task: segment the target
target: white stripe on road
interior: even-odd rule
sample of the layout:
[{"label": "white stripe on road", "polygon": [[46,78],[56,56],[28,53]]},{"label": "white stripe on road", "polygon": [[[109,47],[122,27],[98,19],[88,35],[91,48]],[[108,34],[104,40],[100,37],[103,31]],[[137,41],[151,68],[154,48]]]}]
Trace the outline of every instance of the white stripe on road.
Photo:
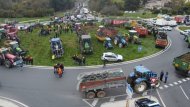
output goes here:
[{"label": "white stripe on road", "polygon": [[171,86],[175,86],[173,84],[169,84]]},{"label": "white stripe on road", "polygon": [[92,103],[92,106],[95,107],[99,100],[98,98],[95,98]]},{"label": "white stripe on road", "polygon": [[163,86],[166,88],[168,88],[168,86],[166,85]]},{"label": "white stripe on road", "polygon": [[167,107],[166,106],[163,100],[160,95],[159,91],[156,89],[156,91],[160,99],[163,106],[163,107]]},{"label": "white stripe on road", "polygon": [[186,98],[189,100],[189,98],[183,89],[181,85],[180,87],[181,89]]},{"label": "white stripe on road", "polygon": [[93,107],[89,102],[84,99],[82,100],[91,107]]},{"label": "white stripe on road", "polygon": [[159,87],[159,89],[163,89],[163,87]]},{"label": "white stripe on road", "polygon": [[13,103],[16,103],[18,106],[18,104],[24,107],[30,107],[20,102],[6,97],[0,96],[1,99],[4,99],[9,101]]},{"label": "white stripe on road", "polygon": [[172,82],[176,85],[179,83],[176,82]]},{"label": "white stripe on road", "polygon": [[179,80],[178,83],[182,83],[183,82]]},{"label": "white stripe on road", "polygon": [[183,82],[184,80],[184,82],[188,80],[184,79],[182,79]]},{"label": "white stripe on road", "polygon": [[110,102],[113,102],[115,99],[115,97],[111,97],[110,100]]}]

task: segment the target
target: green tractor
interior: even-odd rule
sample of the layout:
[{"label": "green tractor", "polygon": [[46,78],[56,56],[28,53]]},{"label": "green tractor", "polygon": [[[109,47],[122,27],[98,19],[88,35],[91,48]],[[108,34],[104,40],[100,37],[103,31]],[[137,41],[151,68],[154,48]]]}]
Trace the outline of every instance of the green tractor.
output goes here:
[{"label": "green tractor", "polygon": [[9,47],[11,52],[15,55],[21,56],[25,56],[27,52],[27,51],[24,50],[20,48],[19,44],[17,43],[19,42],[13,41],[9,43]]},{"label": "green tractor", "polygon": [[84,35],[80,36],[79,42],[80,44],[80,50],[82,54],[92,54],[93,53],[93,49],[91,41],[91,36],[89,35]]},{"label": "green tractor", "polygon": [[136,44],[140,45],[141,43],[141,42],[137,33],[137,31],[133,30],[129,30],[129,33],[127,34],[128,36],[128,42],[135,44]]}]

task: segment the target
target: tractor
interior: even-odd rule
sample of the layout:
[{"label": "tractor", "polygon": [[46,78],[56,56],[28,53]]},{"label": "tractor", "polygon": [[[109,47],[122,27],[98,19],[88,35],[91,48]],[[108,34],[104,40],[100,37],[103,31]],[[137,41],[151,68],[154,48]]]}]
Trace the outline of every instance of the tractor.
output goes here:
[{"label": "tractor", "polygon": [[133,30],[129,30],[129,33],[127,34],[128,36],[128,42],[135,44],[141,45],[141,42],[137,33],[137,31]]},{"label": "tractor", "polygon": [[119,46],[119,48],[121,48],[127,46],[128,44],[126,40],[126,37],[123,35],[119,33],[114,37],[114,44]]},{"label": "tractor", "polygon": [[64,55],[64,50],[62,44],[62,42],[60,38],[51,38],[50,42],[51,48],[50,46],[51,50],[52,53],[54,57],[55,55],[55,58],[59,58],[62,57],[63,53]]},{"label": "tractor", "polygon": [[142,93],[146,91],[146,90],[152,88],[150,87],[154,87],[158,88],[160,86],[160,82],[158,78],[157,73],[153,72],[145,67],[141,65],[137,66],[134,68],[134,72],[130,73],[130,74],[127,79],[127,81],[132,87],[136,93]]},{"label": "tractor", "polygon": [[165,48],[168,44],[167,36],[166,32],[162,32],[160,30],[156,36],[155,48],[162,47],[160,48]]},{"label": "tractor", "polygon": [[9,53],[8,49],[6,48],[0,48],[0,65],[5,65],[5,67],[10,68],[14,66],[22,66],[23,65],[23,61],[22,58],[15,56]]},{"label": "tractor", "polygon": [[80,52],[83,54],[92,54],[93,52],[93,50],[91,40],[91,36],[89,35],[84,35],[80,36],[79,42],[80,46]]},{"label": "tractor", "polygon": [[113,46],[111,42],[111,38],[107,37],[106,36],[104,43],[104,47],[107,49],[113,49]]},{"label": "tractor", "polygon": [[139,35],[139,37],[146,37],[148,34],[148,30],[144,27],[140,26],[136,26],[135,29]]},{"label": "tractor", "polygon": [[11,41],[9,44],[10,49],[13,54],[16,55],[21,56],[25,56],[27,52],[28,51],[23,51],[25,50],[21,49],[17,41]]}]

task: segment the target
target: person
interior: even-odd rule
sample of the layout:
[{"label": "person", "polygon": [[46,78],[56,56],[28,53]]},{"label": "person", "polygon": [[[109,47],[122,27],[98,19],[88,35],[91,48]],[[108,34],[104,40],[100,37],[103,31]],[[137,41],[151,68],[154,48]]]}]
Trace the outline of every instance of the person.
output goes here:
[{"label": "person", "polygon": [[59,78],[61,78],[63,73],[62,69],[59,67],[58,66],[57,73],[59,76]]},{"label": "person", "polygon": [[164,74],[163,69],[160,74],[160,81],[164,80],[163,79]]},{"label": "person", "polygon": [[104,57],[103,64],[103,68],[107,67],[106,66],[106,59]]},{"label": "person", "polygon": [[82,60],[84,65],[85,65],[86,61],[86,58],[83,56]]},{"label": "person", "polygon": [[60,68],[64,71],[64,65],[62,64],[60,64]]},{"label": "person", "polygon": [[54,66],[54,75],[56,72],[58,67],[56,63]]},{"label": "person", "polygon": [[167,83],[168,78],[168,74],[170,73],[166,72],[165,79],[164,83]]}]

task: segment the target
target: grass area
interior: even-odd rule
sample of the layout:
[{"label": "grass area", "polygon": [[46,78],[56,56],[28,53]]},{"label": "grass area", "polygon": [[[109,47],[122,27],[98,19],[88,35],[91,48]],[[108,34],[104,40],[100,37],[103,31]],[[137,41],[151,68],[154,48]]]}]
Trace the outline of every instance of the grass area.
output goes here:
[{"label": "grass area", "polygon": [[157,14],[153,14],[150,12],[146,12],[143,14],[144,13],[140,13],[136,12],[138,13],[125,13],[124,15],[125,17],[136,18],[140,17],[141,18],[153,18],[157,17]]},{"label": "grass area", "polygon": [[190,29],[190,27],[179,27],[180,30],[185,30]]},{"label": "grass area", "polygon": [[[33,56],[35,65],[52,65],[59,62],[63,62],[65,66],[75,66],[78,64],[75,64],[73,60],[70,58],[75,54],[79,54],[79,46],[77,40],[77,36],[73,33],[64,34],[64,33],[60,36],[63,41],[63,44],[65,52],[63,56],[63,58],[52,60],[51,57],[50,45],[49,40],[52,35],[47,37],[38,36],[39,29],[34,29],[36,30],[32,33],[19,32],[19,33],[21,40],[21,46],[25,49],[29,50],[29,54]],[[138,52],[138,46],[133,44],[129,44],[129,46],[124,48],[118,48],[120,47],[114,45],[114,49],[112,50],[107,50],[103,47],[103,43],[97,41],[96,36],[95,38],[96,31],[98,27],[97,26],[95,27],[89,27],[87,31],[88,32],[90,32],[90,34],[92,37],[92,41],[94,52],[92,55],[87,55],[86,58],[86,65],[95,65],[102,64],[102,62],[100,58],[103,52],[111,51],[124,56],[125,61],[143,57],[154,53],[159,51],[159,49],[156,49],[154,46],[154,40],[152,36],[148,36],[147,38],[142,38],[142,44],[143,48],[141,52]],[[117,29],[123,33],[128,31],[120,28]]]}]

